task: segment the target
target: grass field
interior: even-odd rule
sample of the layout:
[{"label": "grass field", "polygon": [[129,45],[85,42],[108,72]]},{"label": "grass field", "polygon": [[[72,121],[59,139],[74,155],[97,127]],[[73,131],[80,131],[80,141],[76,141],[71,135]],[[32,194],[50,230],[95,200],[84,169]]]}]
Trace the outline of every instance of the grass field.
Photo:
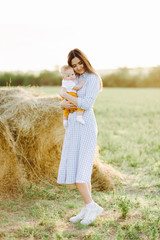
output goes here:
[{"label": "grass field", "polygon": [[[98,143],[100,150],[100,157],[104,162],[108,163],[125,175],[125,179],[122,185],[119,185],[114,191],[106,192],[93,192],[93,199],[105,209],[102,215],[98,217],[94,223],[88,226],[84,226],[79,223],[73,224],[68,222],[68,218],[79,212],[83,205],[82,199],[75,188],[72,189],[68,186],[61,186],[57,185],[55,188],[44,186],[32,185],[28,188],[24,186],[24,194],[16,199],[0,200],[0,240],[27,239],[42,239],[46,240],[59,239],[83,240],[87,239],[94,240],[116,240],[135,239],[160,240],[160,89],[127,89],[105,88],[99,95],[94,107],[96,117],[99,131],[98,136]],[[59,93],[59,87],[55,88],[27,88],[27,90],[50,95]]]}]

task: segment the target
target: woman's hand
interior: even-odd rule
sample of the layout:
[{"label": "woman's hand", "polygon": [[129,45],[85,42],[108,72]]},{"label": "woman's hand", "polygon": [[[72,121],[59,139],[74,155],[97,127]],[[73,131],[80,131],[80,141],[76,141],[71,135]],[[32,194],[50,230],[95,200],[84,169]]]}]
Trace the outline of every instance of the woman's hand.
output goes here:
[{"label": "woman's hand", "polygon": [[63,108],[72,109],[76,109],[78,105],[78,98],[70,95],[68,94],[66,89],[63,87],[61,87],[60,94],[60,96],[64,98],[64,99],[68,101],[69,102],[65,102],[65,105],[62,105],[61,103],[62,110]]},{"label": "woman's hand", "polygon": [[67,92],[66,88],[62,87],[61,86],[60,95],[61,97],[65,98],[65,95]]},{"label": "woman's hand", "polygon": [[77,108],[75,107],[77,106],[75,106],[71,103],[68,101],[64,99],[60,104],[60,105],[63,111],[66,107],[66,109],[72,109],[72,110]]}]

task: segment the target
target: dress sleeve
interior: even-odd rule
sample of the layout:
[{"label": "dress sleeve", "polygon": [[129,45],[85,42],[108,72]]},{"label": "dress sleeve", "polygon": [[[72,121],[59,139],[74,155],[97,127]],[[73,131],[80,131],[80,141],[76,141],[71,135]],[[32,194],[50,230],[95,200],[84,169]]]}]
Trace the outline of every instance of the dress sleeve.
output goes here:
[{"label": "dress sleeve", "polygon": [[95,101],[97,96],[100,89],[100,84],[99,77],[97,75],[94,75],[90,76],[90,79],[88,79],[86,89],[86,94],[83,98],[79,97],[78,98],[78,108],[86,110],[92,107]]}]

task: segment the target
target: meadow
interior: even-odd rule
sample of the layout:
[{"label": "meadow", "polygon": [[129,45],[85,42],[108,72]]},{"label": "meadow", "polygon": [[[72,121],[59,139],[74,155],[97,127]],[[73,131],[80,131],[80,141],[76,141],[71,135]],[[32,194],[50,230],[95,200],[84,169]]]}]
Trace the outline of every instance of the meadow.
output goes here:
[{"label": "meadow", "polygon": [[[82,199],[74,186],[58,185],[54,187],[39,184],[28,187],[24,186],[24,192],[15,199],[8,198],[7,200],[0,199],[0,240],[28,239],[59,240],[57,239],[68,240],[127,240],[135,239],[160,240],[160,89],[156,88],[104,88],[97,98],[94,108],[98,126],[98,137],[97,142],[99,146],[100,158],[103,162],[110,164],[124,175],[124,179],[122,183],[118,182],[116,187],[113,191],[93,192],[93,199],[104,208],[104,212],[91,225],[87,226],[81,225],[80,223],[72,224],[68,222],[69,218],[79,212],[83,205]],[[52,95],[59,93],[60,87],[24,87],[29,91],[33,91],[42,94]]]}]

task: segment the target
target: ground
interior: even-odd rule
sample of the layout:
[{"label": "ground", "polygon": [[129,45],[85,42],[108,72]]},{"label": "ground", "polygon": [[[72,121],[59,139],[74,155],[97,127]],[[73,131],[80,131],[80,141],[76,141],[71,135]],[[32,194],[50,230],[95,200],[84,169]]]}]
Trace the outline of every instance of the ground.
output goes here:
[{"label": "ground", "polygon": [[[160,112],[159,108],[160,96],[160,89],[123,89],[105,88],[99,95],[94,108],[98,126],[98,143],[100,150],[100,156],[101,160],[112,165],[116,169],[123,173],[125,177],[123,183],[118,185],[113,191],[105,192],[93,192],[93,199],[104,208],[104,212],[96,219],[94,223],[88,226],[84,226],[79,223],[73,224],[68,222],[68,218],[79,212],[83,206],[83,202],[77,191],[74,187],[59,185],[53,187],[37,185],[24,186],[24,192],[17,197],[0,200],[0,239],[4,240],[25,239],[77,239],[108,240],[137,239],[156,240],[160,239],[160,186],[159,182],[160,172],[160,147],[159,138],[160,126],[159,122]],[[59,92],[59,88],[26,88],[30,91],[35,91],[46,94],[54,94]]]}]

